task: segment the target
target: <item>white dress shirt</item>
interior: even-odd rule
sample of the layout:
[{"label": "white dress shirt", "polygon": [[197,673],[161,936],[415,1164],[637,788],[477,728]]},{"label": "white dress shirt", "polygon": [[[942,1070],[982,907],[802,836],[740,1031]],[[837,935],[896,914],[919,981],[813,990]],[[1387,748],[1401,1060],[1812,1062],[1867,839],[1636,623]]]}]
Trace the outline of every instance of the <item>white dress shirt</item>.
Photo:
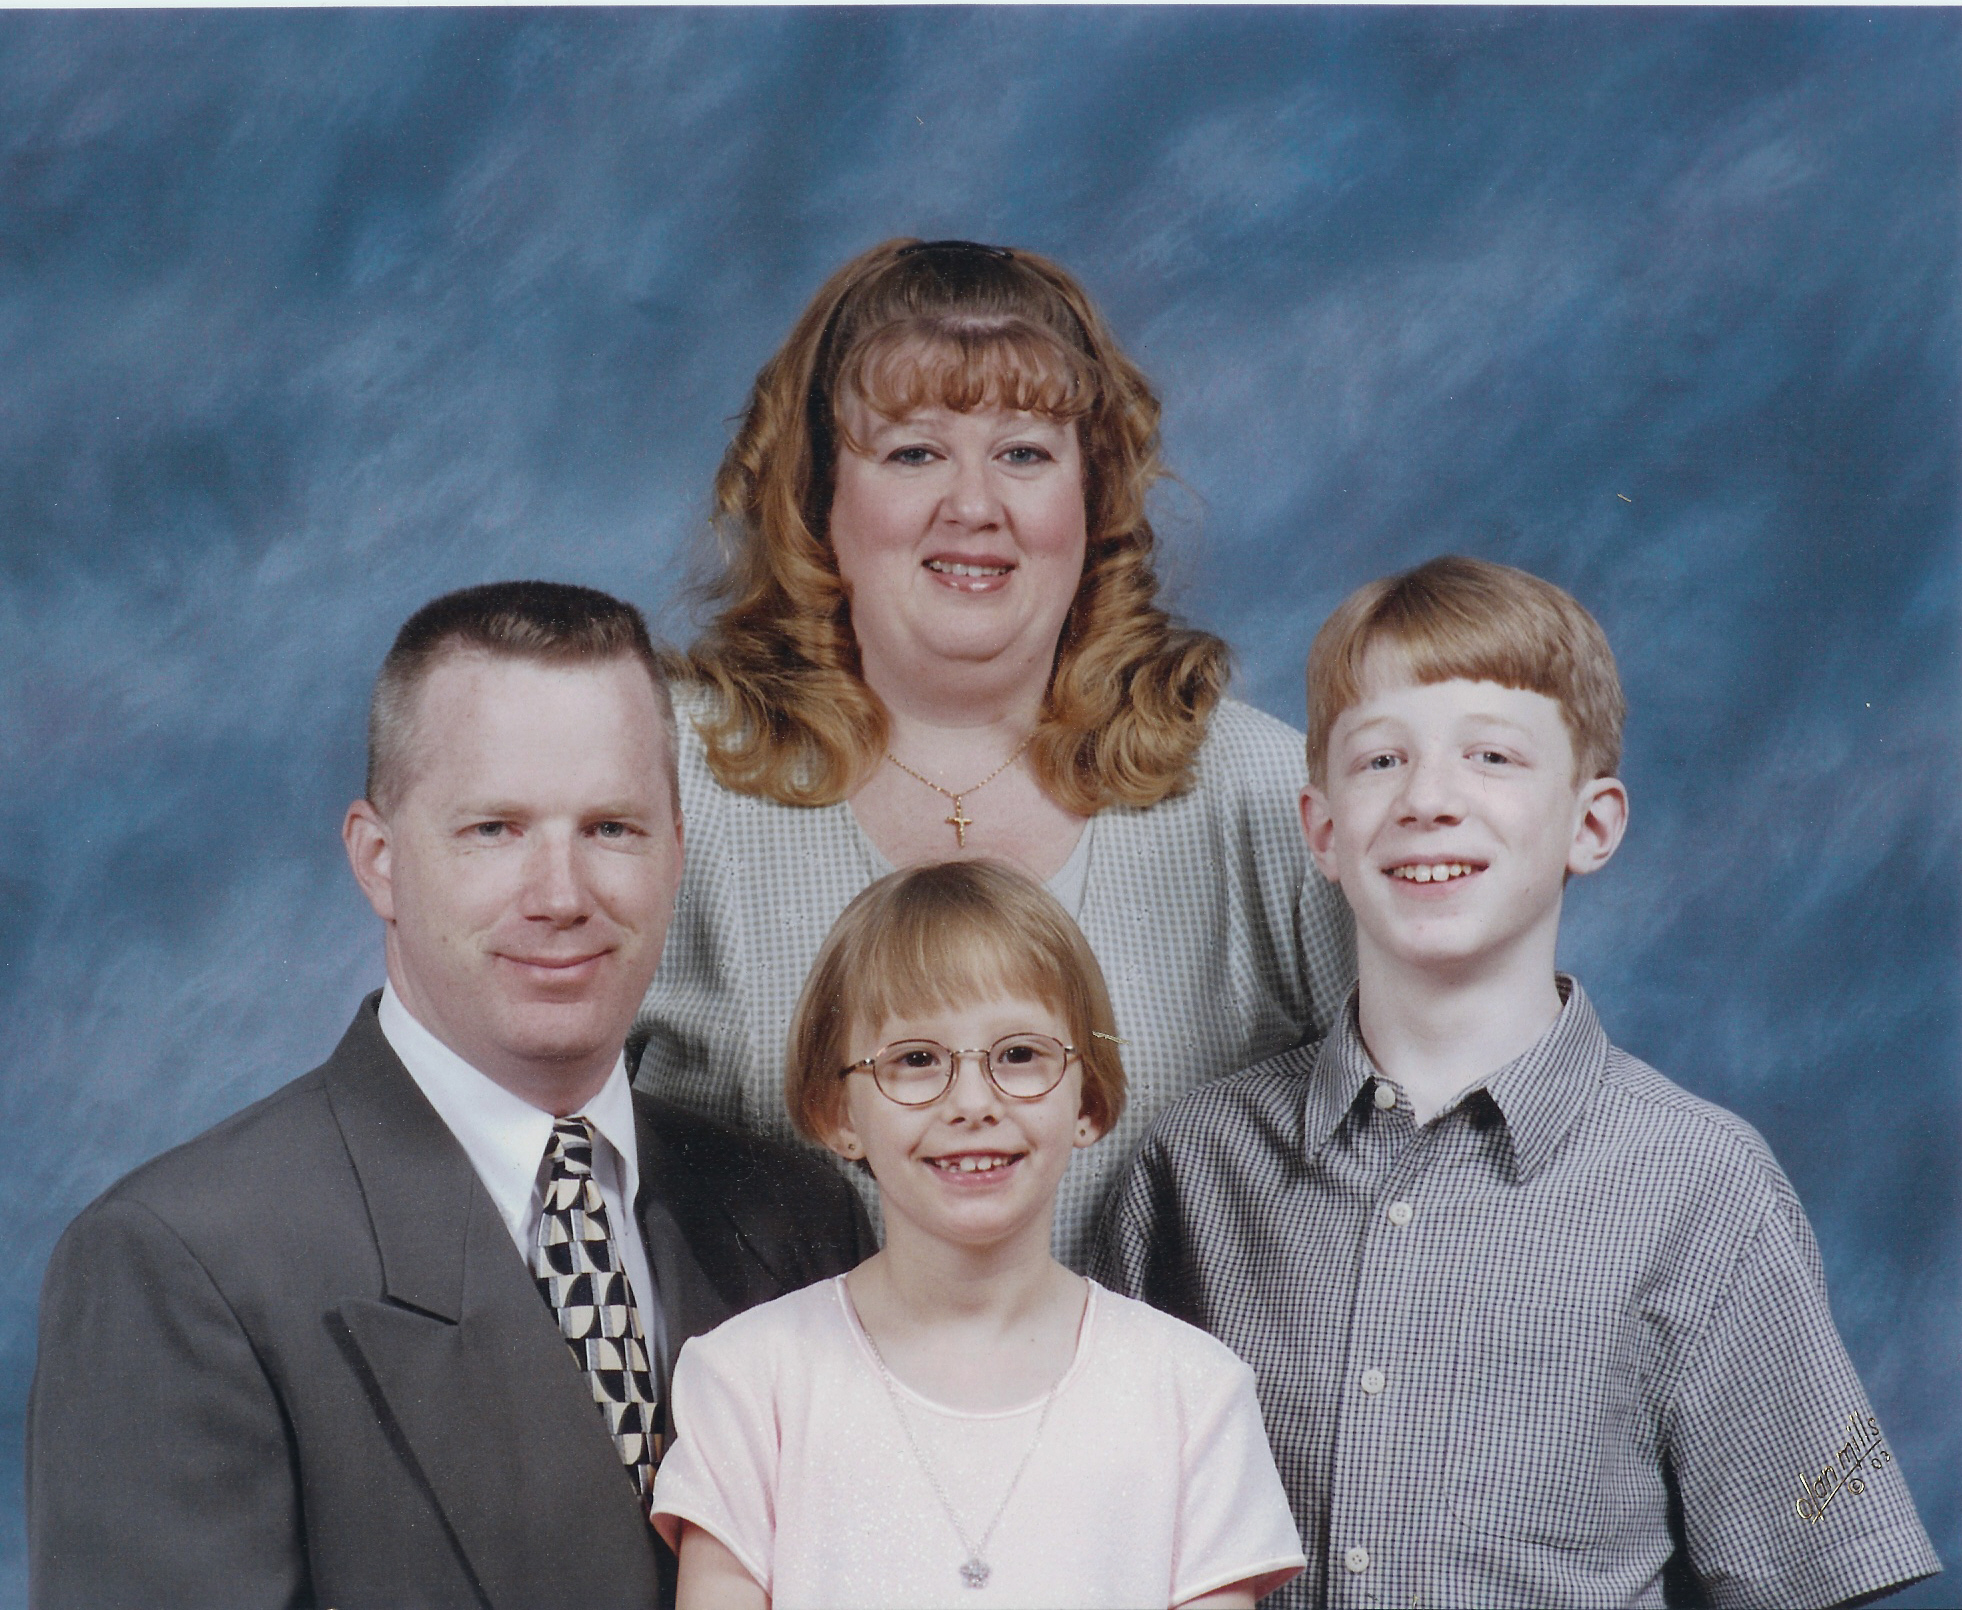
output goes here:
[{"label": "white dress shirt", "polygon": [[[408,1011],[390,985],[385,985],[377,1013],[383,1034],[427,1100],[463,1148],[503,1220],[528,1271],[542,1208],[543,1161],[555,1118],[494,1082],[437,1038]],[[581,1111],[596,1132],[592,1168],[633,1293],[651,1358],[657,1362],[666,1356],[664,1324],[634,1205],[640,1185],[631,1091],[623,1058],[617,1060],[603,1087]]]}]

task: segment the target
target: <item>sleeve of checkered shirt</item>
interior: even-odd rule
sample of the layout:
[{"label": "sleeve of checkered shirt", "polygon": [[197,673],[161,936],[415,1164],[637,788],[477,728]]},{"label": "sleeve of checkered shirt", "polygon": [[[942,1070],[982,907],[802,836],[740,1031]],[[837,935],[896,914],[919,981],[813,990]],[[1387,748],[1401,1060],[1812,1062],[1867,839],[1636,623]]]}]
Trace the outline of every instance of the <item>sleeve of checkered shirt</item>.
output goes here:
[{"label": "sleeve of checkered shirt", "polygon": [[1713,1606],[1825,1606],[1866,1597],[1932,1574],[1941,1568],[1885,1436],[1831,1319],[1818,1247],[1794,1196],[1769,1204],[1688,1359],[1665,1426],[1668,1458],[1679,1492],[1690,1563]]},{"label": "sleeve of checkered shirt", "polygon": [[1119,1188],[1113,1193],[1102,1220],[1092,1258],[1091,1277],[1109,1289],[1189,1318],[1172,1302],[1162,1266],[1163,1239],[1177,1235],[1175,1196],[1159,1138],[1153,1134],[1144,1142]]}]

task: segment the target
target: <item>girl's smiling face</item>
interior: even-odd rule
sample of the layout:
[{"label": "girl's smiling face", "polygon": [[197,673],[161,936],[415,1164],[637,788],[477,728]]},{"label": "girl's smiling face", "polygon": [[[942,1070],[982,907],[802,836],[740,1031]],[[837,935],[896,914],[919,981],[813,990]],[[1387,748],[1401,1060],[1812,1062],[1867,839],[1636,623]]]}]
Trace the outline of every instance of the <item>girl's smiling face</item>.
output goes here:
[{"label": "girl's smiling face", "polygon": [[[1029,1238],[1047,1251],[1054,1198],[1072,1151],[1099,1138],[1098,1129],[1081,1115],[1081,1061],[1073,1055],[1059,1085],[1031,1101],[1003,1096],[988,1076],[979,1053],[958,1056],[953,1083],[938,1100],[921,1107],[905,1107],[884,1095],[867,1067],[847,1074],[843,1114],[829,1142],[843,1156],[865,1158],[879,1184],[888,1234],[914,1232],[929,1239],[977,1249]],[[931,1040],[963,1053],[1021,1033],[1039,1033],[1068,1044],[1073,1036],[1058,1010],[1025,997],[996,995],[951,1008],[891,1017],[858,1033],[851,1043],[864,1057],[900,1040]]]}]

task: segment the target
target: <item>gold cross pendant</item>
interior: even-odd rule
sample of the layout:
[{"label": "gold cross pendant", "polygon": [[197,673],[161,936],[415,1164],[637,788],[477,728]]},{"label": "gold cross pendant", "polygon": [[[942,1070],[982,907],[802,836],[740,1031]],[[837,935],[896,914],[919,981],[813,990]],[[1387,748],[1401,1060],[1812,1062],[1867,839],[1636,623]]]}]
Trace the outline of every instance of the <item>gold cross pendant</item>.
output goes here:
[{"label": "gold cross pendant", "polygon": [[957,836],[957,848],[964,848],[966,827],[972,825],[973,819],[965,817],[960,796],[954,796],[955,805],[954,814],[944,819],[946,823],[955,827]]}]

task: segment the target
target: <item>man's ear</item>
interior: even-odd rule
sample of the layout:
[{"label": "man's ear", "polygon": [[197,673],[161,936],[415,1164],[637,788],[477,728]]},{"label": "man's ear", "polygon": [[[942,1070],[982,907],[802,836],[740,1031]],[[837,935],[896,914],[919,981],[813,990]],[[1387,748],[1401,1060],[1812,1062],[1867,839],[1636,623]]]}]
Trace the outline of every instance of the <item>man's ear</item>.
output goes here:
[{"label": "man's ear", "polygon": [[1321,872],[1328,881],[1339,885],[1340,880],[1332,848],[1334,825],[1324,795],[1311,783],[1301,793],[1299,807],[1306,843]]},{"label": "man's ear", "polygon": [[1582,786],[1577,795],[1575,829],[1567,864],[1568,873],[1585,876],[1605,865],[1615,852],[1628,825],[1629,801],[1626,787],[1617,778],[1599,778]]},{"label": "man's ear", "polygon": [[378,916],[385,922],[394,920],[391,862],[391,832],[387,823],[367,799],[358,799],[349,806],[344,820],[342,836],[354,878]]}]

